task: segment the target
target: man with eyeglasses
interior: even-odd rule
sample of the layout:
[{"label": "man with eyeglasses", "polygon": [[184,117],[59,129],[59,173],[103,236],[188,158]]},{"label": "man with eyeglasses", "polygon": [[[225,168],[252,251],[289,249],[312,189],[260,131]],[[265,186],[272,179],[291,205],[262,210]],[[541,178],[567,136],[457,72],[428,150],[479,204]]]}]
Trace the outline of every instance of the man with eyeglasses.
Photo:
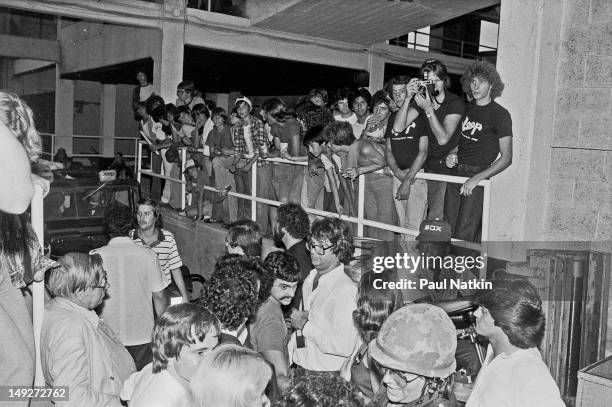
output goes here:
[{"label": "man with eyeglasses", "polygon": [[295,294],[300,276],[299,266],[295,258],[287,252],[277,251],[269,254],[264,261],[264,268],[273,280],[267,300],[260,306],[253,321],[249,326],[250,340],[253,349],[258,352],[269,362],[274,365],[278,387],[283,390],[290,385],[289,374],[289,361],[287,345],[288,339],[288,332],[281,306],[290,304]]},{"label": "man with eyeglasses", "polygon": [[353,239],[348,226],[338,218],[326,218],[314,222],[311,229],[311,238],[307,246],[310,252],[314,268],[303,283],[303,309],[293,311],[291,318],[292,327],[296,330],[290,341],[289,348],[294,363],[304,369],[314,371],[339,371],[345,359],[349,357],[356,346],[358,335],[352,319],[352,311],[356,308],[357,286],[344,271],[344,265],[348,263],[353,253]]},{"label": "man with eyeglasses", "polygon": [[376,339],[369,344],[370,355],[383,373],[383,384],[372,400],[372,405],[377,406],[447,406],[449,400],[454,400],[452,393],[452,375],[455,370],[456,330],[451,320],[442,309],[430,304],[410,304],[394,312],[384,323]]}]

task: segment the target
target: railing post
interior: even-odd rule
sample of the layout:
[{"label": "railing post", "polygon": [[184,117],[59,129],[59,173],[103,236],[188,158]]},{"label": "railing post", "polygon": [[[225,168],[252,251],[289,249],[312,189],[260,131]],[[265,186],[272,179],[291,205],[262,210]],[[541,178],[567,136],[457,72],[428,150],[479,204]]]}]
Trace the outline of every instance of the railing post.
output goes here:
[{"label": "railing post", "polygon": [[[44,314],[44,281],[32,283],[33,313],[33,328],[35,344],[36,363],[35,366],[35,385],[44,385],[44,379],[42,371],[40,353],[40,340],[42,325]],[[44,227],[43,204],[43,192],[41,186],[35,185],[33,198],[31,202],[31,223],[41,247],[44,248]]]},{"label": "railing post", "polygon": [[184,171],[185,173],[185,166],[187,154],[186,155],[187,151],[186,148],[181,148],[181,173],[180,177],[181,181],[181,210],[185,210],[186,181]]},{"label": "railing post", "polygon": [[[252,164],[251,179],[251,197],[254,198],[257,196],[257,167],[258,159]],[[256,213],[257,215],[257,203],[253,198],[251,201],[251,219],[256,222],[257,220]]]},{"label": "railing post", "polygon": [[483,199],[483,208],[481,226],[481,253],[484,258],[484,266],[480,273],[480,278],[486,278],[487,264],[487,248],[489,237],[489,221],[490,209],[491,187],[491,182],[492,181],[488,180],[483,187],[484,188]]},{"label": "railing post", "polygon": [[136,146],[137,156],[136,164],[137,168],[137,179],[138,183],[141,183],[141,179],[142,161],[142,143],[138,142],[138,139],[137,142]]},{"label": "railing post", "polygon": [[365,175],[361,174],[358,178],[358,193],[357,210],[358,208],[357,217],[358,220],[357,225],[357,236],[363,237],[364,233],[364,227],[363,223],[364,215],[364,209],[365,187]]}]

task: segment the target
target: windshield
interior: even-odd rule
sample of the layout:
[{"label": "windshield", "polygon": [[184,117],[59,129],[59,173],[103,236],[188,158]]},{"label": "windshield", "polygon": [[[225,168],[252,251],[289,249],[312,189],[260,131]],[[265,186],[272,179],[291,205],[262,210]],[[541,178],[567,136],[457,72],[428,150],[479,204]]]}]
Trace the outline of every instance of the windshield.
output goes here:
[{"label": "windshield", "polygon": [[118,204],[127,206],[134,210],[135,206],[135,189],[128,185],[114,186],[107,186],[92,188],[81,187],[69,188],[57,191],[51,191],[44,201],[44,216],[46,220],[74,218],[86,218],[103,217],[109,207],[114,204]]}]

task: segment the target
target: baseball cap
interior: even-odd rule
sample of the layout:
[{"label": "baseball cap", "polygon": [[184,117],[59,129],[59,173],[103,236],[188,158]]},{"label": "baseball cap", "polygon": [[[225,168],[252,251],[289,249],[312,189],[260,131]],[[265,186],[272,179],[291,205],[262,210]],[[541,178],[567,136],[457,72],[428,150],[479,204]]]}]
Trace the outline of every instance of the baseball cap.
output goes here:
[{"label": "baseball cap", "polygon": [[433,220],[424,220],[421,224],[419,230],[419,234],[416,239],[420,241],[447,242],[451,241],[451,228],[449,223],[442,220],[437,219]]},{"label": "baseball cap", "polygon": [[251,109],[252,107],[252,103],[249,98],[245,97],[246,96],[241,96],[236,99],[235,104],[236,105],[241,101],[243,101],[248,104]]}]

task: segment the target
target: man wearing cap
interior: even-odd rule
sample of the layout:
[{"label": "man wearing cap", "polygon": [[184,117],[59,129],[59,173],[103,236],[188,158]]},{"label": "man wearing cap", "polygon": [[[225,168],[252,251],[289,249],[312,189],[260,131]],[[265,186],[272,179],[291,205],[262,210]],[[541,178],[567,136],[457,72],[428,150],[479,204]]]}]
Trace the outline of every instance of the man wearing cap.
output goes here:
[{"label": "man wearing cap", "polygon": [[370,355],[381,367],[384,375],[382,380],[383,384],[372,400],[372,406],[417,406],[421,407],[447,405],[454,401],[451,376],[456,369],[455,354],[457,341],[455,328],[451,320],[442,309],[430,304],[410,304],[394,312],[384,323],[376,339],[369,344]]},{"label": "man wearing cap", "polygon": [[[409,267],[398,267],[398,277],[416,281],[417,286],[422,279],[432,283],[440,283],[446,281],[444,285],[421,287],[422,291],[433,300],[445,300],[454,299],[460,296],[464,297],[472,294],[472,290],[458,288],[447,281],[452,280],[459,280],[463,282],[475,279],[472,271],[465,266],[466,257],[450,255],[451,241],[451,229],[449,223],[440,219],[425,220],[421,223],[416,241],[407,247],[406,253],[414,259],[408,263]],[[403,290],[404,302],[410,302],[416,300],[418,290],[408,290]],[[474,261],[474,266],[479,265]]]},{"label": "man wearing cap", "polygon": [[[240,121],[234,128],[234,145],[235,155],[239,160],[234,174],[237,192],[245,194],[251,194],[251,168],[258,158],[264,159],[268,157],[269,143],[263,122],[251,114],[252,104],[249,98],[243,96],[236,99],[235,103]],[[265,161],[259,161],[257,172],[257,197],[269,198],[269,192],[271,175],[270,168]],[[258,205],[257,218],[265,231],[267,226],[268,207],[263,205]],[[249,206],[246,200],[240,199],[238,205],[238,219],[250,218]]]}]

